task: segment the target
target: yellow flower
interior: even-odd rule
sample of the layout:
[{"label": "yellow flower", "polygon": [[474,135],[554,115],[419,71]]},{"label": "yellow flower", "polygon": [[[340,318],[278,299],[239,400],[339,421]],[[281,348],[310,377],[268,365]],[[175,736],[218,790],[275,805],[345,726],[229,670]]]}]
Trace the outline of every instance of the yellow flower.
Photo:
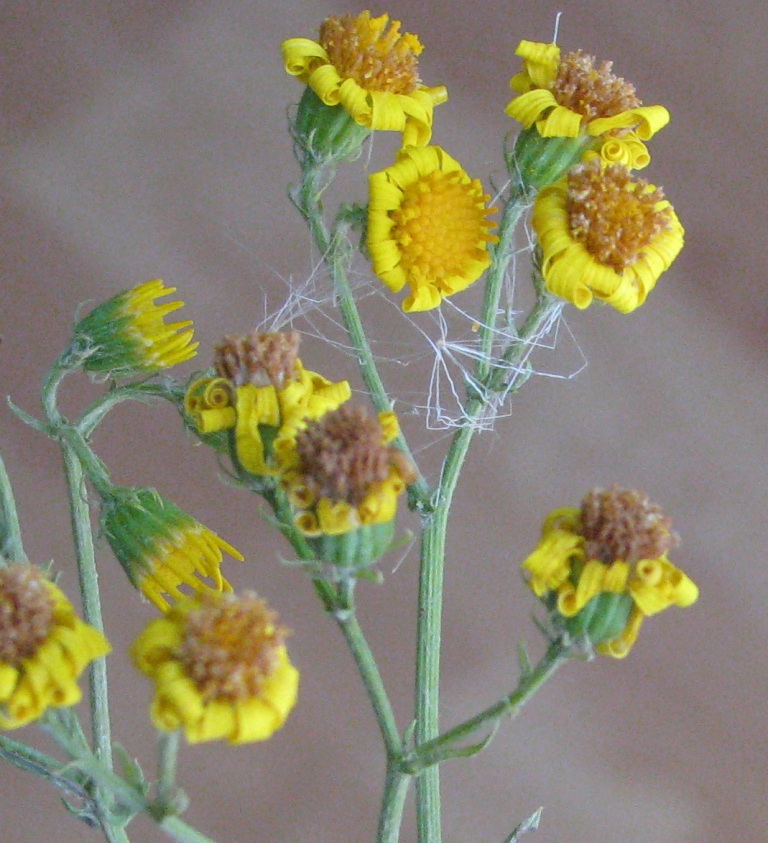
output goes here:
[{"label": "yellow flower", "polygon": [[112,648],[101,633],[78,618],[72,605],[58,587],[48,580],[40,569],[25,563],[16,563],[0,569],[0,728],[11,729],[22,726],[40,717],[48,707],[68,707],[78,702],[82,696],[77,681],[84,669],[94,660],[107,654]]},{"label": "yellow flower", "polygon": [[[152,489],[115,489],[105,498],[102,514],[102,530],[114,553],[134,586],[161,611],[169,609],[168,595],[176,601],[186,596],[178,587],[184,585],[196,592],[213,593],[232,590],[220,571],[224,551],[242,562],[243,556],[220,537]],[[212,585],[201,578],[212,581]]]},{"label": "yellow flower", "polygon": [[128,377],[168,368],[194,357],[198,343],[192,342],[193,332],[191,320],[165,324],[164,317],[183,306],[181,300],[158,305],[154,300],[175,292],[175,287],[165,287],[161,280],[154,280],[118,294],[94,309],[75,326],[73,347],[82,355],[82,366],[86,371],[112,377]]},{"label": "yellow flower", "polygon": [[673,605],[690,606],[698,597],[698,587],[667,559],[667,552],[677,544],[678,538],[671,530],[670,519],[642,493],[614,488],[609,490],[595,489],[585,496],[580,509],[570,507],[554,510],[545,521],[538,547],[523,563],[530,587],[547,605],[555,622],[575,637],[585,637],[601,653],[618,658],[626,657],[634,643],[644,619]]},{"label": "yellow flower", "polygon": [[401,451],[389,445],[400,430],[394,413],[381,413],[376,420],[364,408],[345,405],[310,424],[299,433],[291,447],[281,451],[282,482],[296,511],[296,524],[309,540],[321,560],[358,568],[377,560],[391,543],[398,498],[415,476],[414,468]]},{"label": "yellow flower", "polygon": [[340,106],[358,124],[370,130],[402,131],[404,145],[424,145],[430,141],[434,106],[447,100],[447,90],[442,86],[431,88],[420,84],[417,59],[423,48],[417,37],[408,33],[400,34],[400,21],[391,21],[387,13],[375,18],[366,11],[356,17],[349,15],[328,18],[321,26],[318,41],[302,38],[289,39],[281,45],[286,71],[308,86],[327,107]]},{"label": "yellow flower", "polygon": [[490,233],[494,225],[489,218],[496,209],[487,207],[488,197],[478,179],[472,180],[457,162],[438,146],[402,149],[394,166],[370,175],[370,194],[367,243],[374,271],[393,292],[399,292],[407,282],[412,292],[402,304],[406,312],[427,310],[438,306],[443,298],[465,289],[481,276],[490,263],[488,244],[498,240]]},{"label": "yellow flower", "polygon": [[232,437],[237,463],[248,473],[258,476],[276,476],[279,470],[274,456],[288,446],[309,420],[316,419],[349,399],[351,392],[348,381],[333,383],[314,372],[306,370],[297,356],[299,341],[298,333],[254,333],[243,337],[227,337],[217,346],[215,364],[218,377],[198,379],[190,385],[185,398],[185,411],[202,437],[225,431]]},{"label": "yellow flower", "polygon": [[154,680],[156,687],[151,712],[153,722],[162,732],[183,729],[189,743],[223,739],[233,744],[265,740],[282,726],[296,701],[299,675],[289,660],[284,643],[287,631],[277,623],[277,615],[251,591],[239,596],[224,594],[197,595],[174,605],[164,616],[151,622],[132,646],[131,653],[136,667]]},{"label": "yellow flower", "polygon": [[634,179],[623,165],[604,165],[597,159],[574,167],[566,178],[540,191],[533,207],[532,224],[538,236],[542,254],[541,270],[549,291],[570,301],[578,308],[586,308],[595,296],[627,314],[643,304],[662,272],[668,269],[684,245],[684,229],[661,190],[641,179]]},{"label": "yellow flower", "polygon": [[578,51],[563,55],[556,44],[522,41],[515,51],[524,61],[524,70],[511,78],[510,85],[518,94],[505,109],[508,115],[522,123],[526,130],[534,125],[541,137],[564,137],[575,138],[581,135],[602,139],[605,144],[604,156],[610,163],[621,163],[632,168],[644,166],[650,161],[644,143],[669,122],[669,114],[663,106],[642,106],[633,86],[612,74],[612,62],[604,62],[595,67],[595,58]]}]

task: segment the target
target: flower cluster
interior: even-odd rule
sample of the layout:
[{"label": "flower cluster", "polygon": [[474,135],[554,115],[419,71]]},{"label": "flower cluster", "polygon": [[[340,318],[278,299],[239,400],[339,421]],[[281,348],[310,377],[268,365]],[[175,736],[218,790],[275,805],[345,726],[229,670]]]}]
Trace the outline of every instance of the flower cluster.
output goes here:
[{"label": "flower cluster", "polygon": [[189,420],[202,437],[224,430],[228,436],[228,447],[240,477],[271,480],[287,492],[295,525],[309,541],[319,560],[356,568],[375,562],[391,543],[398,497],[415,477],[414,469],[401,452],[390,444],[400,431],[393,413],[381,414],[377,421],[360,408],[351,409],[345,404],[352,394],[347,381],[333,383],[305,368],[298,356],[299,335],[295,333],[252,333],[244,337],[228,336],[216,348],[215,364],[216,376],[193,380],[186,394],[185,409]]},{"label": "flower cluster", "polygon": [[81,692],[77,683],[81,674],[92,661],[107,654],[111,649],[104,635],[78,618],[71,603],[59,588],[47,578],[41,569],[26,563],[15,563],[0,568],[0,729],[14,729],[39,718],[48,707],[70,707],[80,700]]},{"label": "flower cluster", "polygon": [[529,130],[532,126],[542,138],[581,138],[593,140],[592,148],[597,148],[609,163],[623,163],[632,168],[644,167],[650,160],[644,143],[669,122],[669,112],[662,106],[643,106],[631,84],[612,73],[612,62],[596,63],[596,59],[580,50],[563,55],[556,44],[522,41],[515,52],[523,59],[524,69],[510,80],[510,84],[517,95],[506,108],[506,113]]},{"label": "flower cluster", "polygon": [[692,581],[669,561],[667,554],[679,542],[668,517],[643,494],[614,487],[608,490],[596,488],[586,495],[580,508],[567,507],[553,511],[544,522],[541,540],[536,549],[523,563],[530,587],[548,608],[556,626],[563,626],[573,637],[583,639],[605,655],[622,658],[630,652],[644,619],[673,605],[688,606],[697,600],[699,590]]},{"label": "flower cluster", "polygon": [[390,444],[400,431],[394,413],[380,413],[377,420],[364,408],[345,405],[307,426],[284,453],[282,481],[297,512],[296,523],[317,550],[319,558],[344,566],[363,567],[377,560],[391,543],[398,498],[415,478],[414,468],[402,452]]},{"label": "flower cluster", "polygon": [[[296,131],[312,149],[342,156],[351,153],[370,130],[386,130],[402,132],[404,145],[424,145],[430,141],[434,106],[448,99],[444,86],[430,87],[422,85],[418,73],[418,58],[423,48],[418,38],[410,33],[400,34],[400,21],[390,21],[389,16],[372,17],[368,11],[357,16],[345,15],[329,18],[322,24],[317,42],[303,37],[283,42],[282,50],[286,71],[307,86],[311,95],[303,99],[296,122]],[[351,147],[343,129],[339,128],[347,116],[366,132],[355,134]]]},{"label": "flower cluster", "polygon": [[683,247],[684,229],[661,190],[641,179],[634,178],[622,164],[606,165],[597,158],[572,168],[568,176],[540,192],[533,209],[532,223],[540,241],[542,274],[549,290],[580,308],[588,307],[594,296],[627,314],[642,304],[664,270],[668,269]]},{"label": "flower cluster", "polygon": [[508,161],[511,176],[536,193],[532,221],[541,253],[541,271],[548,291],[584,309],[596,298],[627,314],[642,304],[662,273],[670,267],[683,245],[684,230],[661,189],[633,176],[631,170],[645,167],[650,160],[645,144],[670,120],[664,106],[643,106],[631,84],[613,74],[611,62],[598,62],[580,50],[563,55],[557,45],[522,41],[515,52],[523,59],[524,70],[513,77],[510,84],[517,94],[505,111],[525,126]]},{"label": "flower cluster", "polygon": [[282,726],[295,703],[298,689],[299,674],[288,658],[284,643],[287,630],[278,624],[276,614],[252,592],[240,595],[209,593],[194,596],[174,604],[164,616],[151,622],[134,643],[131,651],[136,666],[154,680],[156,688],[151,710],[152,719],[158,729],[166,732],[182,728],[189,743],[224,739],[234,744],[265,740]]},{"label": "flower cluster", "polygon": [[228,336],[216,347],[215,364],[216,376],[197,379],[190,386],[185,397],[185,411],[197,431],[203,435],[226,431],[229,449],[238,470],[257,477],[273,477],[280,473],[278,453],[286,448],[308,421],[320,417],[349,399],[351,391],[347,381],[333,383],[316,373],[305,369],[298,356],[299,336],[296,332],[254,333],[243,337]]}]

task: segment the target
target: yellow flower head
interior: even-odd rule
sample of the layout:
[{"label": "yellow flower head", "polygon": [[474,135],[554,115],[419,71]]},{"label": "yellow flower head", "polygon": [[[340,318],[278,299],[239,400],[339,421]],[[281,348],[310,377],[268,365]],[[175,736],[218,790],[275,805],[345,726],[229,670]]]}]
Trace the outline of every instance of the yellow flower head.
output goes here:
[{"label": "yellow flower head", "polygon": [[200,594],[177,603],[162,617],[151,622],[132,646],[131,653],[137,668],[153,679],[156,687],[150,715],[156,727],[163,731],[183,730],[189,743],[223,739],[233,744],[265,740],[283,725],[296,701],[299,675],[289,660],[284,643],[287,630],[278,624],[276,614],[252,591],[238,596],[231,594]]},{"label": "yellow flower head", "polygon": [[549,291],[570,301],[578,308],[586,308],[595,296],[624,313],[630,312],[643,304],[662,272],[669,268],[683,246],[684,230],[668,201],[664,199],[661,189],[635,178],[621,165],[605,165],[597,159],[575,166],[566,178],[540,191],[533,207],[532,223],[538,237],[542,253],[541,269]]},{"label": "yellow flower head", "polygon": [[118,294],[94,309],[76,325],[73,345],[83,357],[82,366],[88,372],[110,377],[129,377],[168,368],[189,359],[195,355],[198,343],[192,341],[193,334],[192,321],[188,320],[166,324],[164,320],[167,315],[183,306],[180,300],[157,305],[154,300],[176,292],[174,287],[165,287],[161,280],[154,280]]},{"label": "yellow flower head", "polygon": [[216,348],[215,366],[218,377],[198,379],[190,385],[185,398],[185,408],[188,418],[203,437],[224,432],[232,439],[234,452],[240,467],[250,474],[258,476],[275,476],[279,471],[275,454],[288,447],[308,421],[336,408],[350,397],[351,391],[347,381],[332,383],[318,374],[305,369],[298,357],[299,333],[259,333],[255,331],[244,337],[227,336]]},{"label": "yellow flower head", "polygon": [[111,651],[110,645],[101,633],[78,618],[72,605],[58,587],[48,580],[39,568],[25,563],[16,563],[0,569],[0,728],[11,729],[22,726],[40,717],[48,707],[67,707],[79,702],[81,695],[77,682],[86,665]]},{"label": "yellow flower head", "polygon": [[480,277],[490,263],[488,244],[498,240],[491,232],[495,225],[489,218],[496,209],[487,207],[488,197],[478,179],[472,180],[457,162],[439,146],[402,149],[394,165],[369,177],[370,193],[367,243],[374,271],[393,292],[399,292],[407,283],[412,291],[402,304],[405,311],[422,311],[437,307],[443,298],[465,289]]},{"label": "yellow flower head", "polygon": [[114,553],[134,586],[160,610],[165,611],[170,607],[165,595],[179,601],[185,596],[178,586],[184,585],[196,592],[215,593],[232,588],[220,572],[224,551],[242,562],[243,556],[220,537],[152,489],[115,489],[105,500],[102,515],[102,530]]},{"label": "yellow flower head", "polygon": [[434,106],[447,100],[446,88],[442,86],[431,88],[421,85],[418,73],[418,57],[423,48],[416,35],[400,32],[400,22],[392,20],[385,14],[373,18],[367,10],[356,17],[349,15],[328,18],[321,26],[318,41],[302,38],[289,39],[281,45],[286,71],[307,85],[327,107],[340,106],[358,124],[369,130],[402,131],[404,145],[424,145],[430,141]]},{"label": "yellow flower head", "polygon": [[[283,470],[282,481],[297,512],[296,524],[307,537],[319,540],[313,545],[322,561],[361,566],[376,560],[391,543],[398,498],[415,476],[414,468],[402,452],[389,444],[400,432],[394,413],[382,413],[375,419],[364,408],[345,405],[308,425],[296,438],[294,445],[281,454]],[[325,541],[328,536],[339,541]]]},{"label": "yellow flower head", "polygon": [[602,139],[606,149],[600,153],[611,163],[622,163],[632,168],[644,166],[650,161],[643,142],[648,140],[669,121],[669,114],[663,106],[643,106],[632,85],[612,73],[612,62],[603,62],[597,65],[594,57],[585,54],[580,50],[563,55],[556,44],[522,41],[515,52],[524,60],[524,70],[511,79],[510,84],[517,94],[504,111],[527,129],[535,124],[541,137],[575,137],[582,135]]},{"label": "yellow flower head", "polygon": [[657,613],[672,605],[689,606],[698,599],[698,587],[667,559],[668,551],[676,546],[679,537],[672,532],[670,519],[643,494],[614,487],[609,490],[595,489],[586,495],[580,508],[564,508],[553,511],[543,525],[542,538],[536,549],[523,563],[530,587],[547,605],[555,621],[576,637],[586,637],[603,654],[618,658],[626,656],[634,643],[644,618]]}]

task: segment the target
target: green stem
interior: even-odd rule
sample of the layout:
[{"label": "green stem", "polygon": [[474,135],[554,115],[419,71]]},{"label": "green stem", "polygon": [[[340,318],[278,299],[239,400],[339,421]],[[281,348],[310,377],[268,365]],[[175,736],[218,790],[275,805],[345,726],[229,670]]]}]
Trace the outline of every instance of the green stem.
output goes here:
[{"label": "green stem", "polygon": [[526,196],[521,192],[513,192],[507,199],[498,230],[499,241],[490,247],[491,264],[486,275],[486,283],[480,325],[480,355],[476,374],[478,382],[483,383],[487,378],[492,367],[492,353],[500,300],[504,278],[512,256],[512,245],[517,223],[527,204]]},{"label": "green stem", "polygon": [[[100,632],[104,633],[94,547],[84,470],[84,465],[96,486],[109,483],[104,467],[88,446],[81,434],[67,422],[58,409],[56,398],[60,382],[72,370],[63,356],[51,369],[43,385],[41,396],[44,409],[53,435],[58,438],[63,457],[70,507],[70,515],[77,560],[85,621]],[[96,760],[110,773],[113,768],[106,660],[102,657],[92,662],[88,671],[92,737]],[[128,839],[124,830],[112,827],[99,807],[105,794],[99,787],[96,793],[97,810],[102,820],[104,831],[110,843],[121,843]]]},{"label": "green stem", "polygon": [[161,734],[158,739],[158,776],[156,805],[161,814],[165,814],[173,805],[176,792],[177,762],[180,733],[177,729],[176,731]]},{"label": "green stem", "polygon": [[[418,605],[416,684],[416,740],[419,745],[434,738],[439,731],[440,653],[445,547],[449,512],[462,467],[474,432],[474,427],[469,424],[456,432],[444,462],[437,495],[435,509],[423,527]],[[417,824],[420,843],[439,843],[441,838],[440,817],[440,783],[438,767],[431,767],[417,779]],[[479,399],[469,399],[466,408],[467,417],[472,420],[483,405]]]},{"label": "green stem", "polygon": [[[345,581],[336,588],[328,581],[313,577],[313,585],[326,611],[334,618],[342,633],[358,668],[375,715],[388,757],[399,756],[403,749],[395,717],[375,659],[357,618],[354,604],[353,581]],[[265,493],[264,497],[272,507],[284,536],[290,541],[300,558],[305,561],[313,561],[314,554],[301,533],[295,526],[289,504],[282,490],[276,489]]]},{"label": "green stem", "polygon": [[169,816],[160,821],[159,826],[168,836],[179,843],[216,843],[212,839],[186,823],[179,816]]},{"label": "green stem", "polygon": [[536,337],[552,318],[561,311],[564,305],[563,300],[549,293],[538,271],[534,269],[534,285],[536,290],[537,298],[535,303],[515,338],[504,351],[501,358],[503,363],[495,368],[490,374],[488,381],[491,391],[501,391],[514,381],[509,380],[511,371],[514,380],[514,369],[522,363],[532,351],[531,340]]},{"label": "green stem", "polygon": [[570,650],[559,638],[551,643],[545,654],[535,667],[521,675],[517,688],[511,693],[483,711],[432,740],[417,746],[405,761],[403,766],[410,773],[414,774],[431,765],[437,764],[448,756],[457,743],[470,737],[480,729],[486,726],[495,724],[502,715],[515,714],[530,699],[564,662],[570,658]]},{"label": "green stem", "polygon": [[399,839],[402,817],[410,781],[410,777],[397,770],[393,759],[388,763],[377,836],[377,843],[396,843]]},{"label": "green stem", "polygon": [[[81,782],[64,773],[56,772],[61,769],[67,771],[67,766],[55,759],[26,745],[0,735],[0,756],[19,768],[47,780],[84,803],[92,803],[93,799]],[[83,763],[83,759],[79,759],[75,770],[102,782],[105,790],[107,789],[127,806],[139,812],[147,808],[140,794],[123,780],[103,768],[93,757],[90,763]],[[215,843],[212,839],[190,826],[178,817],[168,815],[158,822],[159,827],[179,843]],[[124,829],[105,826],[104,830],[108,840],[120,843],[129,840]]]},{"label": "green stem", "polygon": [[[423,529],[418,611],[416,686],[416,739],[419,744],[433,739],[439,733],[439,714],[441,630],[445,549],[448,520],[454,493],[475,429],[474,422],[486,404],[481,395],[469,397],[464,409],[465,425],[456,432],[446,455],[435,501],[434,511]],[[511,256],[512,241],[516,224],[525,206],[522,194],[514,193],[507,199],[499,229],[499,241],[491,250],[491,265],[487,273],[480,331],[480,357],[476,372],[478,383],[485,383],[491,370],[491,358],[503,281]],[[424,771],[417,781],[417,824],[420,843],[441,843],[439,770],[436,766]]]},{"label": "green stem", "polygon": [[69,775],[59,772],[64,766],[56,759],[29,746],[0,734],[0,757],[6,760],[18,768],[37,776],[47,781],[85,803],[91,802],[92,798],[81,782]]},{"label": "green stem", "polygon": [[399,757],[402,751],[402,744],[394,713],[374,657],[356,617],[351,584],[347,584],[344,600],[349,609],[337,612],[335,617],[355,661],[372,705],[389,760]]},{"label": "green stem", "polygon": [[[85,621],[103,634],[104,630],[98,583],[98,577],[84,474],[79,460],[70,446],[62,441],[61,445],[70,503],[71,520],[75,544],[83,603],[83,612]],[[103,657],[92,662],[89,672],[90,701],[92,716],[92,734],[96,756],[108,769],[112,770],[111,738],[106,661]]]},{"label": "green stem", "polygon": [[175,404],[184,393],[178,394],[174,386],[164,383],[141,383],[115,387],[95,401],[83,415],[77,425],[78,429],[86,439],[114,406],[126,400],[135,400],[147,403],[156,398],[167,400]]},{"label": "green stem", "polygon": [[26,561],[27,557],[24,551],[15,499],[8,474],[0,451],[0,566],[4,565],[6,560],[13,562]]}]

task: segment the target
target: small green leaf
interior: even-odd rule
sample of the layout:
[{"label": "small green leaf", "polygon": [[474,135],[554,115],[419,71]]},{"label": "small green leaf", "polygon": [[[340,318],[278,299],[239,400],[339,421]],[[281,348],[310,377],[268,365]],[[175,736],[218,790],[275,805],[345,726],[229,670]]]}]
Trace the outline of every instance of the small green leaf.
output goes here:
[{"label": "small green leaf", "polygon": [[508,838],[505,839],[504,843],[518,843],[522,835],[527,832],[538,830],[541,815],[543,808],[539,807],[534,813],[516,827]]},{"label": "small green leaf", "polygon": [[532,671],[532,665],[525,641],[520,641],[518,644],[518,661],[521,677],[523,679],[529,677]]}]

